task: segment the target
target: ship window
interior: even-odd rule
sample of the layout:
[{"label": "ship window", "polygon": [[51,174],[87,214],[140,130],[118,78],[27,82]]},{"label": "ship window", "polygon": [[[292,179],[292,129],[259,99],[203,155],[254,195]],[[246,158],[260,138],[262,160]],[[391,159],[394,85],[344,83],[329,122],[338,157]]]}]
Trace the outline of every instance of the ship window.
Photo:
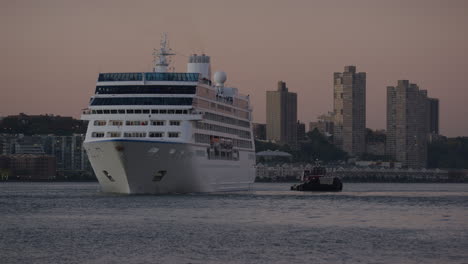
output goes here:
[{"label": "ship window", "polygon": [[196,86],[190,85],[175,85],[177,86],[171,85],[120,85],[116,86],[97,86],[95,92],[97,94],[195,94]]},{"label": "ship window", "polygon": [[133,111],[135,112],[133,113],[137,114],[141,114],[142,112],[143,111],[138,109]]},{"label": "ship window", "polygon": [[144,126],[148,125],[148,121],[141,121],[137,120],[133,120],[131,121],[126,121],[126,125],[129,126]]},{"label": "ship window", "polygon": [[167,112],[167,110],[166,110],[162,109],[164,110],[159,110],[159,113],[162,114],[166,114]]},{"label": "ship window", "polygon": [[117,110],[110,110],[111,114],[117,114]]},{"label": "ship window", "polygon": [[113,97],[109,98],[94,98],[90,105],[192,105],[193,98],[186,98],[182,97],[180,98],[174,97],[135,97],[137,98],[131,97]]},{"label": "ship window", "polygon": [[152,72],[150,73],[145,73],[145,80],[148,81],[185,81],[198,82],[200,73],[160,73]]},{"label": "ship window", "polygon": [[157,114],[159,112],[158,109],[154,109],[152,110],[151,111],[152,114]]},{"label": "ship window", "polygon": [[133,114],[134,112],[134,110],[129,109],[128,111],[127,109],[127,114]]},{"label": "ship window", "polygon": [[145,109],[141,111],[144,113],[142,114],[148,114],[151,112],[149,110]]},{"label": "ship window", "polygon": [[171,138],[178,138],[180,133],[178,132],[168,132],[168,137]]},{"label": "ship window", "polygon": [[165,121],[159,120],[153,120],[155,121],[151,121],[151,125],[156,126],[163,126],[165,125]]},{"label": "ship window", "polygon": [[117,120],[110,120],[109,123],[110,126],[121,126],[123,125],[123,121]]},{"label": "ship window", "polygon": [[142,73],[100,73],[99,75],[98,82],[117,81],[141,81],[142,79]]},{"label": "ship window", "polygon": [[110,114],[110,110],[103,110],[104,114]]},{"label": "ship window", "polygon": [[169,124],[171,126],[180,126],[180,121],[175,121],[171,120]]},{"label": "ship window", "polygon": [[175,113],[178,114],[182,114],[182,110],[176,110]]},{"label": "ship window", "polygon": [[103,111],[101,110],[96,110],[97,114],[103,114]]},{"label": "ship window", "polygon": [[120,137],[121,135],[121,133],[119,132],[107,132],[107,137]]},{"label": "ship window", "polygon": [[104,120],[95,120],[94,122],[94,126],[104,126],[106,125],[106,121]]},{"label": "ship window", "polygon": [[188,111],[187,110],[183,110],[183,114],[188,114]]},{"label": "ship window", "polygon": [[124,135],[124,137],[136,137],[140,138],[142,137],[146,137],[146,133],[144,132],[125,132]]},{"label": "ship window", "polygon": [[121,109],[119,109],[118,112],[120,114],[125,114],[125,110]]},{"label": "ship window", "polygon": [[96,110],[92,110],[92,114],[96,114]]},{"label": "ship window", "polygon": [[164,132],[149,132],[149,137],[153,137],[160,138],[164,136]]},{"label": "ship window", "polygon": [[175,112],[175,110],[168,110],[168,114],[174,114]]},{"label": "ship window", "polygon": [[104,136],[104,132],[93,132],[92,135],[92,137],[97,138],[105,137]]}]

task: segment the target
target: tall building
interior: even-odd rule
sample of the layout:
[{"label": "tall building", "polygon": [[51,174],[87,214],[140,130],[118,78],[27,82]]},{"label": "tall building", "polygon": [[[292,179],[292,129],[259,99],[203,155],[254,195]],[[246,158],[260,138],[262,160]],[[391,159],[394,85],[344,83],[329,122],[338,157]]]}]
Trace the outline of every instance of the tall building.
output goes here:
[{"label": "tall building", "polygon": [[427,136],[429,131],[428,127],[429,113],[429,103],[426,90],[420,90],[416,84],[412,84],[407,80],[399,80],[396,87],[391,86],[387,87],[387,138],[386,149],[387,155],[400,162],[405,166],[411,168],[422,168],[426,167],[427,159]]},{"label": "tall building", "polygon": [[287,144],[293,147],[297,145],[297,94],[295,93],[289,92],[285,82],[279,80],[277,91],[267,91],[267,125],[266,130],[267,136],[267,140],[273,141],[280,144]]},{"label": "tall building", "polygon": [[301,123],[299,120],[297,123],[297,139],[298,141],[305,140],[306,138],[306,136],[305,123]]},{"label": "tall building", "polygon": [[339,147],[352,156],[357,156],[365,152],[366,117],[366,73],[362,72],[356,73],[356,66],[345,66],[344,72],[334,72],[334,79],[334,143]]},{"label": "tall building", "polygon": [[434,134],[438,135],[439,133],[439,100],[435,98],[428,98],[429,106],[429,126],[428,124],[430,134]]}]

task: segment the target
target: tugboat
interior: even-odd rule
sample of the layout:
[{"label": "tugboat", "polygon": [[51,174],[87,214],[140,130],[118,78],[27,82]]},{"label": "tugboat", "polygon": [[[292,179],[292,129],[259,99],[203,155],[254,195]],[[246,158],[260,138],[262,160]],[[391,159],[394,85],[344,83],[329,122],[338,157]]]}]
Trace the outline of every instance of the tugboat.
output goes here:
[{"label": "tugboat", "polygon": [[342,191],[343,186],[342,182],[339,177],[329,176],[326,175],[326,168],[317,163],[311,170],[305,170],[301,178],[302,183],[291,186],[290,190],[299,191],[323,191],[332,192],[330,191],[337,192]]}]

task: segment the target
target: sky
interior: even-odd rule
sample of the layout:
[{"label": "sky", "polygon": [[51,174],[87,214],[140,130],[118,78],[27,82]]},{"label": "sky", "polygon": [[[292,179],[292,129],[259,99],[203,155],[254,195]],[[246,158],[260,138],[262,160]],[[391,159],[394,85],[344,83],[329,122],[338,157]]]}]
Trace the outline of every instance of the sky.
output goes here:
[{"label": "sky", "polygon": [[285,1],[267,0],[199,0],[193,1],[123,0],[0,0],[0,115],[4,116],[23,112],[29,114],[50,114],[79,117],[81,109],[86,108],[95,88],[98,72],[137,72],[151,71],[153,48],[158,48],[162,32],[167,32],[171,47],[177,54],[173,59],[173,67],[180,72],[186,71],[186,63],[190,54],[203,52],[212,57],[212,72],[224,70],[227,74],[227,85],[237,87],[242,93],[251,95],[254,122],[265,122],[266,90],[276,90],[278,80],[285,81],[290,91],[298,93],[298,119],[303,122],[315,121],[317,116],[333,109],[333,72],[343,71],[344,65],[356,65],[358,71],[367,72],[367,128],[384,129],[386,125],[386,87],[394,85],[401,79],[407,79],[428,91],[429,96],[440,99],[440,133],[447,136],[468,136],[468,1],[460,0],[342,0],[289,0]]}]

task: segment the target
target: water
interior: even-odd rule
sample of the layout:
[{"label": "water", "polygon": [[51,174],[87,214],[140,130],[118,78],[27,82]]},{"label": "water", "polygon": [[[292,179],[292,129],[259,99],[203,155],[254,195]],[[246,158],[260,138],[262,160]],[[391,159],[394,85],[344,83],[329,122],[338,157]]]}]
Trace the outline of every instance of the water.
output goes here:
[{"label": "water", "polygon": [[288,191],[290,184],[259,183],[254,185],[254,191],[237,193],[147,196],[127,196],[101,194],[97,183],[0,183],[0,263],[419,263],[468,263],[468,184],[369,184],[347,183],[342,193],[305,193]]}]

